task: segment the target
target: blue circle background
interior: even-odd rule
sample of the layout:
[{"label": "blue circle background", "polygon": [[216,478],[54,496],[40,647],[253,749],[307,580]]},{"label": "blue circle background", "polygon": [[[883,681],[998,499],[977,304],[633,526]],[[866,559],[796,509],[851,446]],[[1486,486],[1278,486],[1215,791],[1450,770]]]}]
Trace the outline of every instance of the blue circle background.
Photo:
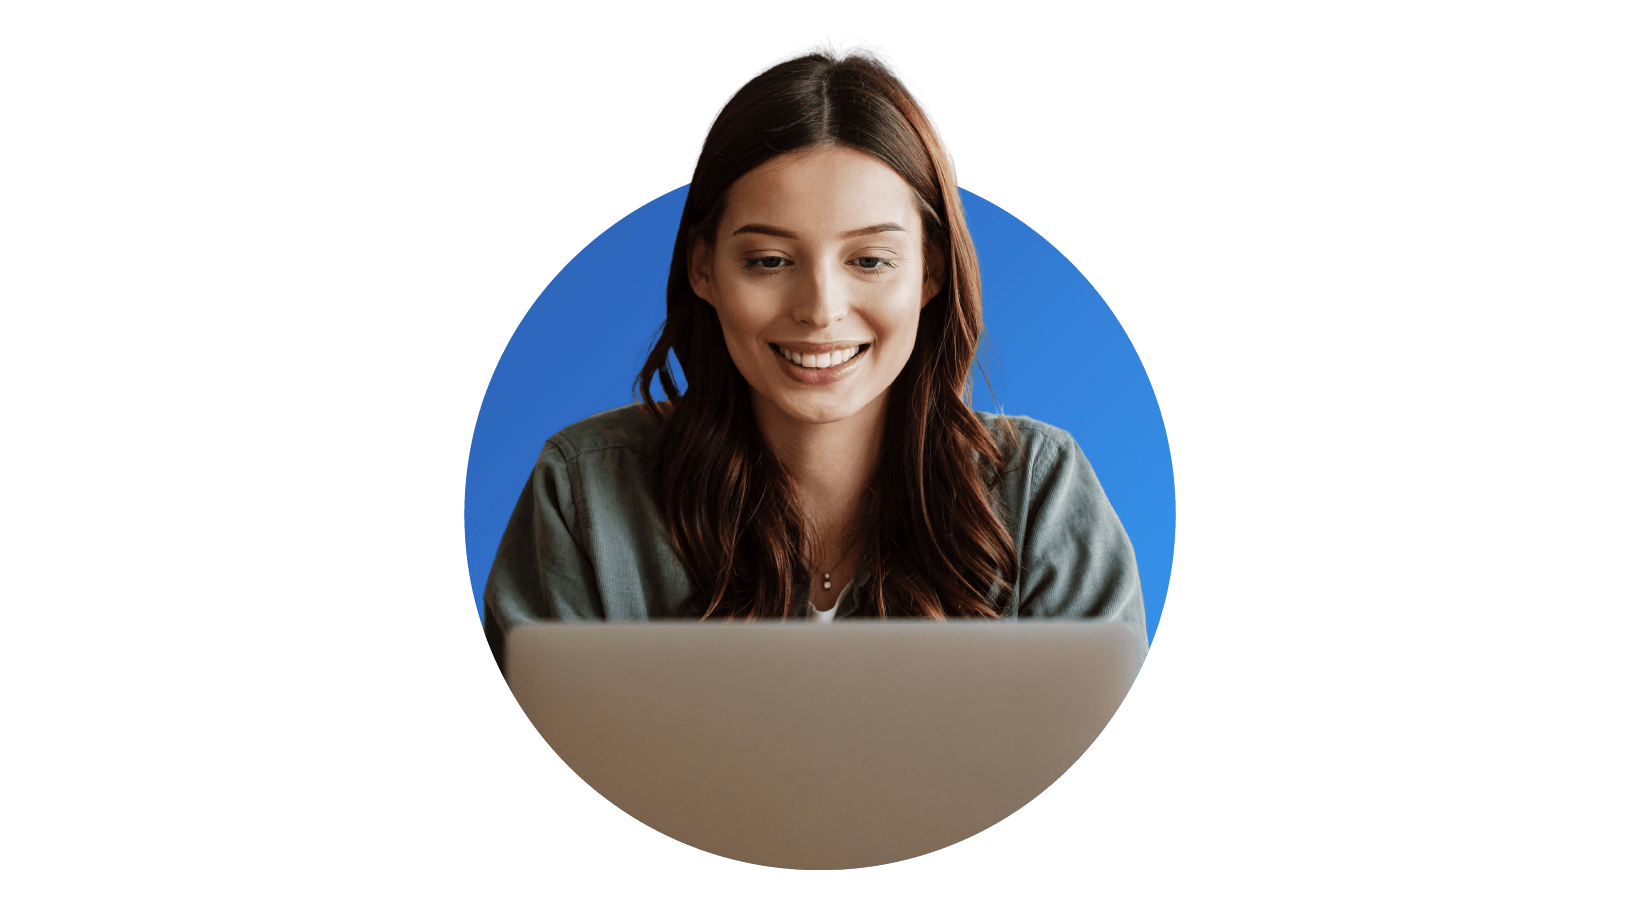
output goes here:
[{"label": "blue circle background", "polygon": [[[1147,375],[1128,337],[1097,291],[1059,251],[1018,219],[986,200],[963,189],[962,199],[981,265],[987,341],[979,354],[992,388],[976,374],[974,408],[1028,416],[1068,430],[1082,447],[1131,539],[1139,565],[1149,635],[1153,641],[1171,576],[1176,510],[1171,457],[1161,413]],[[687,185],[639,207],[584,248],[549,284],[520,323],[498,363],[481,406],[470,451],[465,496],[466,545],[474,600],[482,614],[482,591],[507,522],[545,441],[560,429],[595,413],[632,402],[636,375],[665,316],[664,290]]]}]

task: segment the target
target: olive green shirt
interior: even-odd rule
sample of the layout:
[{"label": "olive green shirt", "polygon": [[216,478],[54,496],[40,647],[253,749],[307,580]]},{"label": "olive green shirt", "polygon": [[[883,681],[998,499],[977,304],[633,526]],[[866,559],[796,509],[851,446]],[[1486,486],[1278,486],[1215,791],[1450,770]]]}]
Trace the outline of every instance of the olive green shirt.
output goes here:
[{"label": "olive green shirt", "polygon": [[[500,663],[506,629],[529,622],[590,620],[633,621],[675,617],[694,590],[674,551],[650,488],[658,428],[635,404],[595,415],[566,428],[547,441],[506,528],[484,594],[485,628]],[[1007,619],[1083,619],[1124,623],[1134,635],[1141,663],[1147,650],[1145,617],[1134,550],[1084,454],[1067,432],[1025,417],[1010,417],[1020,434],[1021,454],[999,485],[998,496],[1019,557],[1017,589],[1002,616]],[[864,610],[851,585],[838,600],[835,619],[881,616]],[[793,618],[808,614],[808,575],[798,574]],[[987,426],[996,429],[996,415],[980,413]]]}]

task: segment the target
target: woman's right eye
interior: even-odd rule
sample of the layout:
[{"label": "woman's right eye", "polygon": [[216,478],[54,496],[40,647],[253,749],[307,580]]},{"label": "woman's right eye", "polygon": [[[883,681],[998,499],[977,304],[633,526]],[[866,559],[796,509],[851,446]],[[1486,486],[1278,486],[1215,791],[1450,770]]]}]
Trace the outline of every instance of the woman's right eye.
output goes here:
[{"label": "woman's right eye", "polygon": [[783,257],[773,256],[766,256],[748,260],[747,269],[758,269],[771,271],[779,269],[792,262]]}]

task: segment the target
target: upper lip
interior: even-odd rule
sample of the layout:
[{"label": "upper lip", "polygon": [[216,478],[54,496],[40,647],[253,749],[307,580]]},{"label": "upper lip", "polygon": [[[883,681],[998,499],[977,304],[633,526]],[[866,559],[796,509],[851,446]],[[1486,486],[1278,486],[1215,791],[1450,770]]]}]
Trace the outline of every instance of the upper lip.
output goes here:
[{"label": "upper lip", "polygon": [[783,350],[799,354],[814,354],[827,353],[865,345],[871,341],[854,341],[832,341],[817,343],[794,341],[776,341],[772,344]]}]

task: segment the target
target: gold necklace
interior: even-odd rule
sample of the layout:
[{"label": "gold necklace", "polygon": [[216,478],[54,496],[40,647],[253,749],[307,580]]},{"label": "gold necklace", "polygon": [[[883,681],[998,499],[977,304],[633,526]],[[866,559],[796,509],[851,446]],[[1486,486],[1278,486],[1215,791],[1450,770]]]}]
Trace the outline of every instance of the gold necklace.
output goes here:
[{"label": "gold necklace", "polygon": [[[846,558],[847,554],[851,552],[860,539],[857,532],[854,537],[839,556],[838,560],[833,569],[838,568]],[[822,573],[822,585],[823,589],[828,590],[832,589],[832,584],[829,571]]]}]

